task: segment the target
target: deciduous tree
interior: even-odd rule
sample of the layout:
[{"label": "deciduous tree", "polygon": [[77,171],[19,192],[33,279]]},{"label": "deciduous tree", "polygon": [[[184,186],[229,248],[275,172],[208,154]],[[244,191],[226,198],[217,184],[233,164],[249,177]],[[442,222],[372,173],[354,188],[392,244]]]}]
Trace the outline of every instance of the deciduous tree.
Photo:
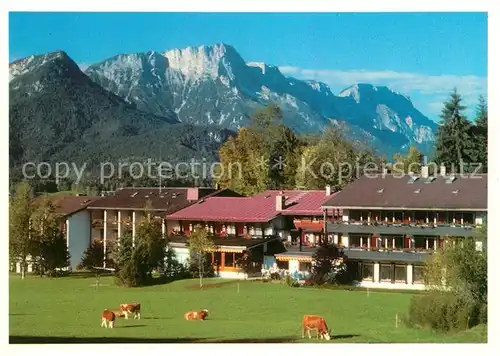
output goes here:
[{"label": "deciduous tree", "polygon": [[40,275],[42,276],[46,273],[50,276],[57,276],[57,269],[65,268],[69,266],[70,255],[68,250],[66,237],[60,227],[62,217],[56,213],[56,206],[50,198],[39,199],[39,203],[32,216],[32,224],[30,254],[32,255],[34,264]]},{"label": "deciduous tree", "polygon": [[32,194],[30,186],[28,182],[24,181],[16,185],[13,195],[9,200],[9,253],[12,264],[20,263],[21,273],[22,279],[24,279],[27,268],[27,259],[29,255],[31,228],[30,222],[33,209]]},{"label": "deciduous tree", "polygon": [[207,253],[214,250],[215,246],[213,240],[210,238],[208,232],[201,226],[199,225],[195,227],[195,231],[190,234],[188,238],[188,246],[190,254],[190,264],[196,268],[198,272],[199,279],[200,285],[200,289],[203,285],[203,276],[210,273],[206,269],[206,263],[209,262],[207,257]]},{"label": "deciduous tree", "polygon": [[420,174],[421,170],[421,166],[422,154],[415,146],[411,146],[408,151],[407,155],[402,155],[398,153],[393,156],[394,163],[391,167],[393,172],[397,174],[410,174],[408,173]]}]

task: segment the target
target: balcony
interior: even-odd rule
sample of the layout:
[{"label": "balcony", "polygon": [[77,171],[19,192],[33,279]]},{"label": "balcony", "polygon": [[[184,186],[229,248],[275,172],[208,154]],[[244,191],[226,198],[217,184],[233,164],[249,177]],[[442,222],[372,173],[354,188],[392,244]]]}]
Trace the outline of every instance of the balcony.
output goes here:
[{"label": "balcony", "polygon": [[[378,249],[372,248],[367,248],[345,247],[341,249],[348,260],[363,261],[374,261],[381,262],[386,261],[412,263],[422,263],[431,256],[434,251],[422,249],[386,249],[382,248]],[[316,249],[314,248],[304,248],[300,250],[297,248],[292,247],[287,249],[286,255],[294,256],[296,258],[312,258]]]},{"label": "balcony", "polygon": [[479,226],[467,224],[462,225],[458,224],[447,224],[419,223],[387,223],[349,222],[334,221],[327,223],[327,231],[330,233],[342,233],[347,234],[351,233],[364,234],[373,234],[406,235],[420,235],[431,236],[454,237],[468,237],[475,236]]},{"label": "balcony", "polygon": [[381,262],[384,261],[411,263],[422,263],[432,255],[433,251],[428,250],[402,249],[371,249],[349,248],[343,248],[343,251],[348,260],[365,260]]}]

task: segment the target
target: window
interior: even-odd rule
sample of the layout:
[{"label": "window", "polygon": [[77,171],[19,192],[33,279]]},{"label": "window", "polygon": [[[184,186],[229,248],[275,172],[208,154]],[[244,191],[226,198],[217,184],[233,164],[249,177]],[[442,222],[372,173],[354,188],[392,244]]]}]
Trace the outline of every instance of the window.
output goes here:
[{"label": "window", "polygon": [[349,236],[349,243],[350,247],[360,247],[361,245],[361,237],[358,235],[353,235]]},{"label": "window", "polygon": [[361,211],[360,211],[352,210],[354,211],[349,211],[349,218],[350,220],[359,221],[361,220]]},{"label": "window", "polygon": [[375,221],[381,221],[381,211],[371,211],[370,214],[370,219],[372,222]]},{"label": "window", "polygon": [[422,266],[415,266],[414,264],[413,269],[413,283],[416,284],[423,284],[424,282],[424,267]]},{"label": "window", "polygon": [[474,214],[471,212],[464,212],[463,215],[463,220],[464,224],[474,224]]},{"label": "window", "polygon": [[302,272],[307,271],[311,271],[311,263],[309,262],[299,262],[299,271]]},{"label": "window", "polygon": [[439,223],[440,223],[444,224],[449,223],[449,215],[446,211],[438,211],[436,214],[438,224]]},{"label": "window", "polygon": [[384,264],[380,265],[380,281],[383,282],[392,282],[393,276],[393,265],[389,264]]},{"label": "window", "polygon": [[394,274],[395,278],[394,279],[396,283],[406,283],[407,281],[407,269],[406,265],[396,265],[394,270]]},{"label": "window", "polygon": [[374,264],[372,263],[362,263],[362,279],[365,280],[373,281],[374,279]]},{"label": "window", "polygon": [[214,253],[213,254],[213,260],[216,265],[219,266],[221,265],[221,252],[216,252]]},{"label": "window", "polygon": [[415,221],[419,222],[424,223],[426,222],[427,214],[427,212],[425,211],[415,211]]},{"label": "window", "polygon": [[234,253],[231,252],[227,253],[226,251],[225,256],[225,264],[223,264],[227,267],[233,267],[234,261]]},{"label": "window", "polygon": [[280,269],[288,270],[289,268],[289,261],[283,261],[277,260],[276,263],[277,263],[277,267]]},{"label": "window", "polygon": [[243,253],[234,253],[234,262],[236,267],[236,263],[238,263],[243,257]]},{"label": "window", "polygon": [[426,238],[424,237],[415,237],[414,239],[415,241],[415,245],[413,246],[417,249],[425,249],[426,247]]},{"label": "window", "polygon": [[395,242],[395,248],[400,249],[402,249],[404,246],[404,241],[403,237],[399,236],[401,237],[396,237],[394,238]]}]

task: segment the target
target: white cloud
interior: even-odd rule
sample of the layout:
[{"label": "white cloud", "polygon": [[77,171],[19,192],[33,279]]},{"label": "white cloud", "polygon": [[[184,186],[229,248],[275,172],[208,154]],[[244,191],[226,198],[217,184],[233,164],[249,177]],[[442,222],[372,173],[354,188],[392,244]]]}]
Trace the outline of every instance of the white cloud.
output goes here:
[{"label": "white cloud", "polygon": [[470,109],[474,107],[479,95],[487,95],[487,78],[469,75],[467,76],[449,75],[428,75],[420,73],[400,72],[387,70],[381,71],[355,70],[346,71],[336,70],[322,70],[306,69],[290,66],[283,66],[279,68],[282,73],[302,79],[318,80],[324,82],[330,86],[333,91],[340,90],[351,85],[358,83],[367,83],[375,85],[384,85],[395,91],[402,93],[421,103],[425,103],[425,108],[416,106],[425,113],[436,115],[441,111],[442,105],[442,101],[446,98],[455,86],[463,97],[465,103]]},{"label": "white cloud", "polygon": [[78,67],[79,65],[80,70],[85,71],[90,65],[86,63],[78,63]]}]

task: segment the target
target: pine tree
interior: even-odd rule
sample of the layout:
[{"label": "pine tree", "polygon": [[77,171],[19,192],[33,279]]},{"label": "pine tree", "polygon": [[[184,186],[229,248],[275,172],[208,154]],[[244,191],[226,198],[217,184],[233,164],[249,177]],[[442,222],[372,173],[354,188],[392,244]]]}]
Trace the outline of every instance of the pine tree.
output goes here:
[{"label": "pine tree", "polygon": [[487,173],[488,153],[487,149],[488,143],[487,137],[488,135],[488,111],[486,99],[482,96],[480,96],[476,111],[476,119],[474,129],[474,140],[475,144],[474,155],[475,162],[482,165],[482,171]]},{"label": "pine tree", "polygon": [[466,118],[463,112],[466,108],[462,103],[462,98],[455,87],[450,96],[449,100],[444,103],[444,107],[440,116],[441,120],[440,125],[437,130],[435,147],[436,151],[436,162],[445,165],[448,169],[458,171],[462,168],[467,169],[467,164],[472,162],[473,148],[473,143],[471,135],[471,124]]},{"label": "pine tree", "polygon": [[312,279],[315,283],[320,285],[324,283],[333,282],[336,274],[345,270],[345,264],[343,261],[344,255],[336,245],[327,243],[328,242],[322,240],[313,256]]}]

